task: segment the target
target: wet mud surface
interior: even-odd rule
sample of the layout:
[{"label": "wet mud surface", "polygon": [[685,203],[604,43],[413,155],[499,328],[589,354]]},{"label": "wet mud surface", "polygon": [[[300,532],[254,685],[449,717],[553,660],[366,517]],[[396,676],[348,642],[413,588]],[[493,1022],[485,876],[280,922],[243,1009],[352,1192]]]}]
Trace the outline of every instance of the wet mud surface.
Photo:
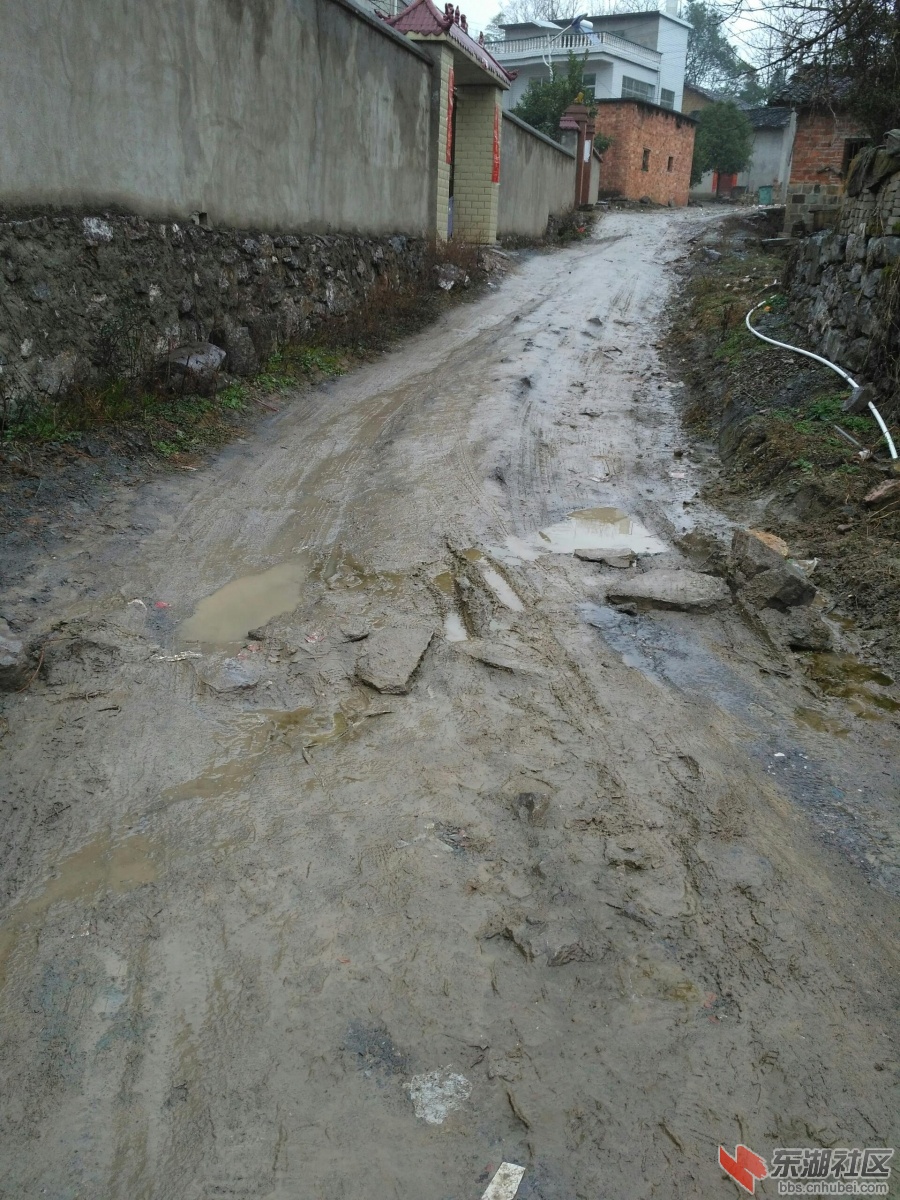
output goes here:
[{"label": "wet mud surface", "polygon": [[717,1146],[893,1146],[897,1138],[898,690],[887,676],[867,674],[847,642],[833,655],[777,655],[730,605],[712,612],[622,611],[606,591],[652,568],[687,569],[675,541],[697,529],[727,533],[727,522],[696,499],[711,462],[678,428],[673,382],[656,356],[682,242],[719,215],[689,210],[609,214],[590,243],[524,261],[495,292],[380,361],[306,395],[202,471],[113,497],[99,526],[54,547],[4,587],[2,612],[19,631],[45,636],[41,673],[24,693],[4,697],[0,736],[4,781],[0,938],[2,1196],[212,1199],[218,1196],[480,1198],[503,1161],[526,1167],[517,1196],[557,1200],[725,1195]]}]

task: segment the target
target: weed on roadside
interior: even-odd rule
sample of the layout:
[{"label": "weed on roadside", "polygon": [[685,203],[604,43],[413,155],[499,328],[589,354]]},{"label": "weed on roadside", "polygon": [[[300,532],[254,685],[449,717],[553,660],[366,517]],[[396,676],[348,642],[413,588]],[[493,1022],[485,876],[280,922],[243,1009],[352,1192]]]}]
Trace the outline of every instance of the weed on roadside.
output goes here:
[{"label": "weed on roadside", "polygon": [[816,579],[888,660],[900,665],[897,588],[900,583],[900,500],[874,506],[862,501],[889,473],[880,429],[869,413],[847,413],[843,407],[849,392],[828,368],[754,339],[744,326],[745,315],[764,297],[766,301],[753,316],[754,324],[774,339],[793,345],[808,345],[802,312],[775,281],[785,276],[785,263],[774,256],[749,219],[742,215],[722,224],[717,249],[722,258],[695,252],[666,342],[673,371],[686,383],[682,420],[692,433],[718,444],[723,461],[719,474],[703,490],[704,496],[739,521],[760,523],[787,538],[794,553],[819,560]]}]

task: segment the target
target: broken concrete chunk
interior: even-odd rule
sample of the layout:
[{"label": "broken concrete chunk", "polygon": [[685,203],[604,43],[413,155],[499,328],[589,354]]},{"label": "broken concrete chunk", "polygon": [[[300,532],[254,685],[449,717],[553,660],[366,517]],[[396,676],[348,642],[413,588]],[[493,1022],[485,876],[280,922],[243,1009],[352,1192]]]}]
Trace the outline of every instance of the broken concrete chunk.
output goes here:
[{"label": "broken concrete chunk", "polygon": [[395,694],[405,694],[409,692],[413,677],[434,635],[433,627],[410,623],[406,625],[386,627],[376,631],[366,640],[366,649],[357,662],[357,674],[360,679],[382,693]]},{"label": "broken concrete chunk", "polygon": [[266,664],[261,655],[255,654],[245,658],[216,656],[204,661],[195,667],[197,677],[215,692],[222,694],[255,687],[266,671]]},{"label": "broken concrete chunk", "polygon": [[774,535],[757,530],[736,530],[733,535],[731,550],[732,564],[736,572],[748,580],[763,571],[781,566],[788,553],[788,547],[782,540]]},{"label": "broken concrete chunk", "polygon": [[361,641],[369,637],[370,630],[367,624],[362,621],[347,621],[340,625],[340,631],[344,640],[348,642],[356,642]]},{"label": "broken concrete chunk", "polygon": [[807,606],[784,612],[774,608],[767,608],[760,611],[759,618],[773,640],[793,650],[804,651],[826,651],[832,649],[834,641],[832,630],[814,608]]},{"label": "broken concrete chunk", "polygon": [[714,611],[730,603],[730,591],[722,579],[688,570],[683,571],[658,569],[615,584],[607,591],[607,598],[615,604],[635,603],[639,609],[661,608],[692,612]]},{"label": "broken concrete chunk", "polygon": [[635,554],[630,551],[619,553],[597,549],[574,549],[574,556],[583,561],[593,562],[617,569],[626,569],[632,566],[636,560]]},{"label": "broken concrete chunk", "polygon": [[816,594],[816,588],[798,567],[785,561],[778,566],[759,572],[741,590],[741,598],[754,608],[759,609],[770,607],[784,609],[810,604]]},{"label": "broken concrete chunk", "polygon": [[853,388],[850,394],[844,401],[842,405],[842,411],[850,413],[862,413],[867,409],[869,404],[877,399],[874,388],[869,384],[864,384]]},{"label": "broken concrete chunk", "polygon": [[454,649],[460,654],[466,656],[493,668],[510,672],[535,672],[540,671],[539,665],[513,649],[481,639],[471,639],[464,642],[454,643]]},{"label": "broken concrete chunk", "polygon": [[169,368],[173,375],[184,377],[186,385],[203,389],[212,386],[226,359],[226,352],[217,346],[207,342],[198,342],[177,347],[169,355],[167,360]]}]

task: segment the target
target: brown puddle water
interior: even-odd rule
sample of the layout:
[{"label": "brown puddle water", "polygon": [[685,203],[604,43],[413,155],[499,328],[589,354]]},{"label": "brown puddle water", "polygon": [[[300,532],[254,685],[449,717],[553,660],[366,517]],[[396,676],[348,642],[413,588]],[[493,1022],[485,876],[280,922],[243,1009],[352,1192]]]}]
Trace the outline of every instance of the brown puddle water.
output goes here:
[{"label": "brown puddle water", "polygon": [[481,551],[476,548],[468,548],[460,553],[466,560],[477,564],[480,572],[486,584],[504,606],[514,612],[524,612],[524,604],[513,588],[496,568],[490,564],[490,559]]},{"label": "brown puddle water", "polygon": [[22,928],[41,917],[57,902],[88,901],[101,890],[122,893],[155,881],[157,877],[157,865],[153,856],[154,847],[151,839],[141,835],[132,835],[116,841],[108,834],[97,838],[61,860],[52,876],[45,881],[41,890],[36,896],[13,906],[0,925],[0,988],[4,985],[6,962],[14,949]]},{"label": "brown puddle water", "polygon": [[510,537],[505,541],[506,557],[528,560],[547,552],[572,554],[576,549],[589,549],[618,553],[631,552],[638,555],[659,554],[667,549],[664,542],[649,532],[643,524],[615,507],[598,507],[572,511],[563,521],[544,528],[525,538]]},{"label": "brown puddle water", "polygon": [[[468,634],[461,616],[455,609],[450,609],[443,618],[443,627],[444,639],[448,642],[459,642],[468,640]],[[447,571],[434,576],[432,581],[435,587],[444,595],[455,601],[456,591],[454,577],[451,572]],[[479,561],[471,558],[472,550],[463,551],[463,556],[472,561]],[[481,557],[480,552],[474,552]]]},{"label": "brown puddle water", "polygon": [[795,718],[815,731],[828,734],[832,736],[843,737],[848,735],[850,731],[848,727],[842,724],[837,720],[818,710],[802,706],[798,706],[794,711]]},{"label": "brown puddle water", "polygon": [[182,624],[179,632],[182,640],[211,644],[225,644],[245,640],[249,630],[295,608],[300,599],[300,589],[308,571],[305,561],[284,562],[263,572],[235,579],[198,603],[193,615]]},{"label": "brown puddle water", "polygon": [[852,712],[865,719],[883,719],[883,714],[900,712],[900,700],[880,689],[891,688],[894,682],[891,677],[847,654],[831,653],[810,654],[807,664],[808,672],[826,695],[843,698]]},{"label": "brown puddle water", "polygon": [[342,709],[334,712],[312,707],[303,707],[293,710],[262,709],[241,715],[238,720],[242,733],[233,740],[228,748],[234,751],[234,756],[226,762],[209,767],[194,778],[165,790],[159,798],[164,806],[188,800],[213,800],[240,792],[263,762],[273,752],[310,749],[342,738],[356,728],[357,718],[363,717],[368,702],[364,696],[356,700],[349,713]]}]

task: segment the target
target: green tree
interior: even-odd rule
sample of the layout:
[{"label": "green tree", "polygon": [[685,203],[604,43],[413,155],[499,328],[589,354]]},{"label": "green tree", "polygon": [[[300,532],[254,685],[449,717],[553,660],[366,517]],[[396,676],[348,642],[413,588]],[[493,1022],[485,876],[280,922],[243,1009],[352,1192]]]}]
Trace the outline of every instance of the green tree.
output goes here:
[{"label": "green tree", "polygon": [[716,4],[700,0],[687,0],[683,16],[693,25],[689,34],[685,74],[686,80],[699,86],[729,92],[738,90],[746,67],[723,31],[724,22],[730,14]]},{"label": "green tree", "polygon": [[753,145],[753,129],[746,115],[731,100],[712,104],[702,110],[698,119],[691,175],[691,185],[698,183],[706,171],[715,170],[724,173],[736,173],[747,167],[752,157]]},{"label": "green tree", "polygon": [[500,10],[487,23],[484,27],[483,32],[485,38],[488,42],[504,40],[504,32],[500,25],[506,20],[505,14]]},{"label": "green tree", "polygon": [[570,52],[565,67],[553,64],[549,78],[532,80],[527,90],[512,111],[517,116],[547,136],[558,141],[560,133],[559,122],[564,112],[584,91],[583,75],[586,60]]}]

